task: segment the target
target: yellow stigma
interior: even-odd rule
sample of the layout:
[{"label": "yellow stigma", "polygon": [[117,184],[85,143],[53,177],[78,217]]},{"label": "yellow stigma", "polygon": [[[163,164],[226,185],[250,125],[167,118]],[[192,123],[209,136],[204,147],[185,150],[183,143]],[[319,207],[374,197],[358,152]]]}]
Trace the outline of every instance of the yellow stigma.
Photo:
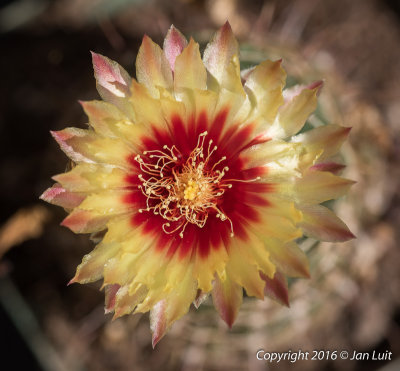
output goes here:
[{"label": "yellow stigma", "polygon": [[199,184],[191,179],[190,179],[185,187],[184,192],[184,198],[185,200],[189,200],[191,201],[195,199],[197,195],[199,190]]}]

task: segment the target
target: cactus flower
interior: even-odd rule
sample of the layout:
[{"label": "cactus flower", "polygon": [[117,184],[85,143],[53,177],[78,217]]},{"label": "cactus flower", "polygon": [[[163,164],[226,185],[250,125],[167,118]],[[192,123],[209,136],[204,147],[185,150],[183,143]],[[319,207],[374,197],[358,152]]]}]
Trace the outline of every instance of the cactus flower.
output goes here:
[{"label": "cactus flower", "polygon": [[327,241],[344,241],[354,237],[344,223],[321,203],[344,195],[353,182],[336,175],[343,166],[330,159],[338,152],[350,129],[329,124],[298,134],[308,117],[315,109],[322,82],[284,90],[286,75],[280,61],[266,60],[241,77],[238,44],[227,22],[214,36],[201,57],[198,44],[191,38],[189,42],[173,25],[168,32],[162,49],[145,35],[136,60],[136,79],[132,78],[121,66],[100,54],[92,53],[97,88],[102,100],[81,102],[89,122],[87,129],[68,128],[51,134],[75,166],[70,171],[54,176],[56,184],[41,195],[42,200],[64,207],[70,213],[61,223],[76,233],[95,233],[103,231],[102,238],[93,251],[85,256],[71,282],[87,283],[102,279],[106,300],[105,309],[116,317],[135,312],[149,312],[154,347],[175,321],[186,314],[192,302],[197,308],[209,293],[220,316],[231,328],[242,303],[244,289],[247,295],[262,299],[266,296],[288,306],[287,277],[309,277],[307,257],[295,242],[304,235]]}]

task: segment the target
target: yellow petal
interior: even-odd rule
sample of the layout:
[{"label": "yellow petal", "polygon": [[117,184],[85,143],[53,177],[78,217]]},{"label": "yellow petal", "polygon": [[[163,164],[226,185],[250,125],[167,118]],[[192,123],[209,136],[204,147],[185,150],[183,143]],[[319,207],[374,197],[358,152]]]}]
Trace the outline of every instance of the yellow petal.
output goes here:
[{"label": "yellow petal", "polygon": [[278,183],[287,181],[301,175],[303,171],[313,165],[319,157],[322,150],[317,148],[306,148],[300,143],[289,143],[279,140],[272,140],[252,147],[247,150],[242,152],[244,156],[247,160],[246,165],[247,169],[258,167],[263,167],[265,171],[261,176],[261,179],[266,182]]},{"label": "yellow petal", "polygon": [[131,154],[133,149],[125,143],[113,138],[100,136],[91,131],[74,128],[66,128],[66,129],[51,133],[62,149],[73,161],[78,162],[99,163],[115,165],[126,168],[130,167],[128,159]]},{"label": "yellow petal", "polygon": [[302,215],[295,207],[294,203],[282,199],[280,200],[269,197],[270,205],[265,207],[256,207],[260,216],[260,221],[251,228],[256,235],[263,240],[270,238],[275,238],[280,240],[283,242],[287,242],[293,240],[302,236],[302,230],[297,225],[302,219]]},{"label": "yellow petal", "polygon": [[211,248],[207,258],[201,257],[198,253],[195,259],[193,269],[193,276],[198,282],[198,287],[205,292],[211,291],[215,272],[219,273],[224,270],[226,263],[229,259],[228,255],[224,247],[219,247],[221,248],[215,249]]},{"label": "yellow petal", "polygon": [[303,213],[303,220],[297,225],[304,230],[305,235],[324,241],[339,242],[346,241],[355,237],[344,223],[331,211],[327,208],[321,205],[304,205],[297,208]]},{"label": "yellow petal", "polygon": [[247,295],[256,297],[263,300],[264,294],[264,289],[265,283],[261,278],[259,273],[257,264],[253,259],[249,258],[249,254],[246,250],[247,246],[244,242],[234,239],[230,245],[229,252],[229,260],[226,265],[226,274],[234,280],[238,284],[245,288]]},{"label": "yellow petal", "polygon": [[305,88],[296,96],[279,109],[276,120],[273,125],[267,130],[267,134],[272,138],[286,138],[299,132],[304,125],[308,116],[317,108],[317,93],[320,87],[312,89]]},{"label": "yellow petal", "polygon": [[104,278],[104,284],[118,284],[122,286],[130,284],[132,279],[137,272],[137,262],[140,256],[147,248],[146,246],[135,245],[139,251],[135,253],[130,253],[119,251],[118,255],[109,260],[105,265],[103,274]]},{"label": "yellow petal", "polygon": [[124,142],[126,142],[133,147],[137,147],[137,138],[147,132],[146,127],[140,124],[135,115],[131,115],[131,118],[129,118],[115,106],[106,102],[100,101],[92,101],[88,102],[80,102],[89,118],[89,125],[99,134],[103,136],[117,137]]},{"label": "yellow petal", "polygon": [[150,315],[150,325],[153,336],[152,337],[152,342],[153,348],[159,342],[174,322],[188,312],[191,303],[195,298],[197,290],[196,284],[193,280],[190,265],[181,283],[162,300],[157,303],[151,310]]},{"label": "yellow petal", "polygon": [[101,231],[105,229],[108,222],[113,216],[112,214],[106,214],[93,211],[81,210],[76,208],[62,221],[61,225],[67,227],[76,233],[92,233]]},{"label": "yellow petal", "polygon": [[272,124],[276,116],[278,109],[283,103],[283,97],[282,92],[286,79],[286,74],[281,65],[281,60],[274,62],[266,60],[252,70],[248,76],[245,85],[251,92],[254,100],[256,116],[260,116],[269,123]]},{"label": "yellow petal", "polygon": [[117,252],[119,248],[117,244],[107,244],[101,243],[92,251],[88,254],[84,256],[82,262],[77,269],[76,274],[70,283],[78,282],[83,284],[96,281],[102,278],[103,274],[104,266],[108,260],[112,258]]},{"label": "yellow petal", "polygon": [[138,82],[145,86],[153,97],[159,97],[159,92],[157,88],[160,86],[167,89],[171,89],[173,85],[172,72],[168,62],[161,48],[156,44],[146,35],[145,35],[138,53],[136,61],[136,75]]},{"label": "yellow petal", "polygon": [[170,109],[169,112],[176,112],[185,111],[179,114],[184,120],[184,121],[189,122],[194,119],[198,124],[202,121],[202,124],[207,123],[212,123],[218,113],[216,109],[217,102],[219,97],[217,93],[209,90],[189,89],[181,89],[178,94],[180,102],[176,102],[183,105],[184,109],[172,111]]},{"label": "yellow petal", "polygon": [[334,125],[326,125],[313,129],[301,134],[297,135],[292,138],[292,142],[302,143],[306,146],[311,149],[323,149],[323,153],[321,155],[319,160],[321,161],[334,155],[337,153],[350,132],[351,128]]},{"label": "yellow petal", "polygon": [[307,204],[318,204],[328,200],[335,199],[344,195],[355,182],[335,175],[328,172],[312,171],[310,170],[305,173],[303,177],[297,180],[292,190],[292,194],[291,195],[296,202],[300,204],[304,203]]},{"label": "yellow petal", "polygon": [[224,88],[233,92],[244,94],[243,88],[240,75],[239,52],[238,44],[230,26],[228,21],[214,36],[205,49],[203,58],[205,66],[210,73],[208,84],[209,88],[217,91],[221,88]]},{"label": "yellow petal", "polygon": [[130,212],[133,206],[131,204],[124,202],[125,197],[131,193],[131,191],[121,190],[107,190],[109,189],[96,193],[91,194],[79,205],[79,209],[82,210],[93,211],[102,214],[112,215],[116,215]]},{"label": "yellow petal", "polygon": [[131,103],[134,108],[137,119],[137,124],[141,124],[148,128],[153,127],[157,127],[166,128],[166,126],[162,110],[159,99],[155,99],[149,95],[145,87],[134,80],[132,80],[131,90],[132,92]]},{"label": "yellow petal", "polygon": [[115,136],[114,132],[110,127],[114,122],[122,121],[127,119],[126,115],[122,112],[114,105],[107,102],[101,101],[90,101],[86,102],[80,101],[80,103],[89,119],[89,123],[97,133],[102,135],[109,136]]},{"label": "yellow petal", "polygon": [[265,245],[270,254],[270,259],[273,264],[276,265],[277,271],[281,272],[287,276],[292,277],[300,277],[309,278],[310,275],[309,270],[309,265],[307,257],[304,252],[300,249],[296,243],[292,241],[293,242],[282,243],[281,241],[274,239],[265,239]]},{"label": "yellow petal", "polygon": [[130,290],[138,284],[143,284],[150,288],[159,286],[161,284],[156,282],[162,281],[162,288],[164,291],[165,287],[165,278],[166,260],[165,253],[157,251],[154,247],[147,250],[142,254],[139,257],[136,264],[135,264],[137,268],[139,268],[135,276],[132,280],[130,284]]},{"label": "yellow petal", "polygon": [[131,313],[140,302],[142,302],[147,294],[148,290],[144,285],[140,285],[134,293],[130,294],[127,286],[123,286],[117,291],[115,299],[115,307],[114,311],[115,313],[113,319],[115,319],[124,315]]},{"label": "yellow petal", "polygon": [[206,89],[207,73],[201,58],[198,44],[191,38],[188,45],[176,59],[175,64],[175,73],[174,84],[175,90],[179,90],[179,88],[199,89],[204,90]]},{"label": "yellow petal", "polygon": [[120,168],[112,167],[108,167],[96,164],[84,163],[80,163],[67,173],[64,173],[54,176],[53,179],[60,183],[67,189],[74,192],[94,192],[103,189],[114,189],[123,188],[127,185],[125,180],[127,173]]}]

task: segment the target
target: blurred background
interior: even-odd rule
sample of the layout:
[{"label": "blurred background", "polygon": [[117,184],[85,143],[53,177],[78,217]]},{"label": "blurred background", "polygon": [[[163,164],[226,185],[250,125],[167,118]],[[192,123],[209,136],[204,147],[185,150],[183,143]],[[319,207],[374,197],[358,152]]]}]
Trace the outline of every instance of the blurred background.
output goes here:
[{"label": "blurred background", "polygon": [[[0,67],[2,72],[0,86],[0,187],[1,191],[0,230],[0,355],[2,370],[78,371],[83,370],[285,370],[400,370],[400,253],[399,249],[400,205],[400,2],[380,0],[214,0],[147,1],[135,0],[12,0],[0,2]],[[353,127],[349,141],[343,149],[344,160],[348,165],[344,175],[357,181],[350,194],[333,206],[358,239],[342,244],[302,242],[311,259],[311,280],[294,280],[290,285],[291,309],[283,308],[269,300],[261,301],[246,298],[235,327],[229,331],[208,301],[179,321],[153,351],[147,315],[133,315],[111,322],[111,315],[104,315],[103,292],[99,291],[100,284],[66,286],[82,257],[94,247],[88,236],[75,235],[59,225],[66,213],[60,208],[50,206],[38,200],[39,195],[52,184],[50,177],[65,170],[67,160],[50,136],[49,130],[59,130],[67,126],[85,127],[86,119],[77,101],[97,99],[89,51],[93,50],[116,60],[133,75],[135,58],[144,32],[160,43],[172,22],[187,36],[193,36],[203,44],[228,19],[241,44],[242,68],[254,65],[267,58],[283,58],[291,84],[324,79],[325,85],[317,112],[309,121],[310,126],[331,122]],[[258,349],[269,351],[356,350],[362,352],[393,352],[392,361],[323,361],[270,364],[256,359]]]}]

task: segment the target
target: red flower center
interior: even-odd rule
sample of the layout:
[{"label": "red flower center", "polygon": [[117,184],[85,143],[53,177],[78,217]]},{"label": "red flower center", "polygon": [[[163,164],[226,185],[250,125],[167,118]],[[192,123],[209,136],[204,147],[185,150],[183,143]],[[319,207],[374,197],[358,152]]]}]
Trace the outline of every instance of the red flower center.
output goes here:
[{"label": "red flower center", "polygon": [[[156,215],[160,215],[168,221],[162,226],[165,233],[170,234],[180,230],[179,236],[183,239],[183,234],[189,222],[203,228],[211,212],[222,221],[229,221],[231,229],[231,234],[233,238],[233,227],[231,219],[219,208],[220,197],[233,185],[229,181],[247,181],[235,179],[223,179],[229,167],[224,165],[227,156],[216,158],[217,145],[213,145],[213,139],[206,139],[208,132],[204,130],[198,137],[196,146],[185,160],[183,155],[175,145],[171,147],[164,145],[162,150],[152,150],[143,152],[144,157],[138,154],[135,158],[142,172],[138,176],[142,184],[138,186],[146,198],[146,209],[139,209],[139,212],[150,211]],[[172,229],[170,222],[177,222]]]},{"label": "red flower center", "polygon": [[[182,244],[180,251],[184,255],[198,244],[201,254],[206,256],[211,246],[220,247],[223,240],[228,245],[229,236],[247,239],[246,224],[259,220],[257,208],[268,205],[268,201],[263,196],[264,192],[269,192],[271,187],[267,184],[258,182],[259,177],[266,171],[262,168],[246,168],[247,159],[241,155],[242,150],[253,144],[252,126],[231,125],[228,129],[224,129],[227,112],[223,111],[210,123],[205,114],[200,114],[198,119],[184,124],[179,115],[171,119],[172,126],[169,130],[159,130],[153,126],[151,135],[142,137],[142,151],[129,158],[134,170],[127,180],[132,187],[132,191],[124,201],[133,205],[138,212],[132,218],[133,226],[144,225],[144,232],[153,234],[157,241],[156,245],[161,249],[167,248],[172,253]],[[159,234],[161,228],[165,233]]]}]

